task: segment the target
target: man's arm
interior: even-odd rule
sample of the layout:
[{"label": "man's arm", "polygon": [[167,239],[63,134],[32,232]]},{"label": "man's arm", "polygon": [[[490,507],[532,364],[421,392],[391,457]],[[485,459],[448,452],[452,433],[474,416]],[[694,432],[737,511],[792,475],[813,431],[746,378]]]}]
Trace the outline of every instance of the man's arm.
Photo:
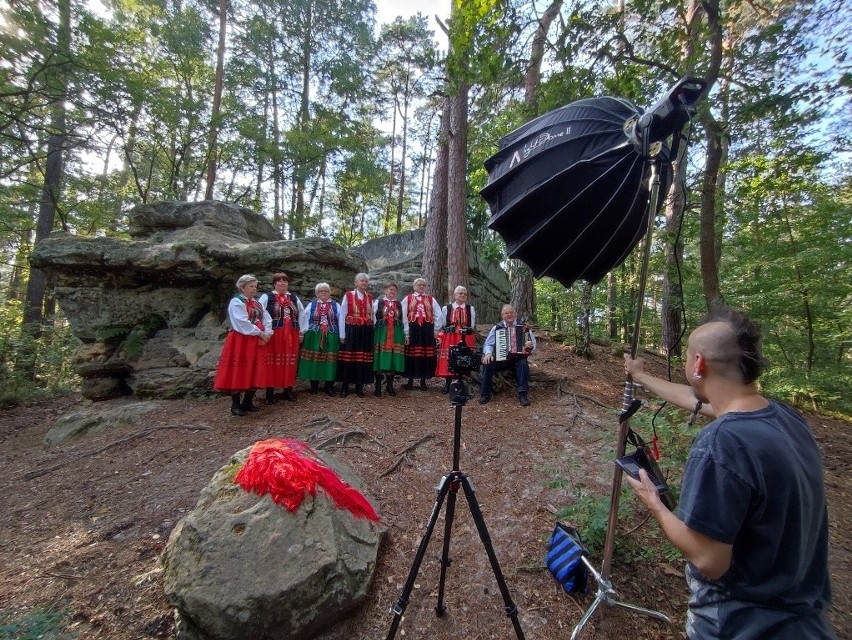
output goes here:
[{"label": "man's arm", "polygon": [[[625,372],[637,383],[643,386],[650,392],[669,402],[689,411],[693,411],[697,402],[693,389],[689,385],[673,383],[651,375],[644,371],[644,360],[640,358],[632,359],[629,354],[624,354]],[[709,404],[702,404],[700,413],[708,417],[715,418],[717,414]]]},{"label": "man's arm", "polygon": [[482,364],[488,364],[493,360],[496,340],[496,331],[497,325],[495,325],[490,330],[483,347],[483,353]]},{"label": "man's arm", "polygon": [[689,562],[709,580],[717,580],[725,574],[730,567],[732,559],[732,545],[717,541],[690,528],[663,505],[656,488],[644,469],[639,471],[641,482],[625,475],[626,479],[660,524],[667,537],[683,554]]}]

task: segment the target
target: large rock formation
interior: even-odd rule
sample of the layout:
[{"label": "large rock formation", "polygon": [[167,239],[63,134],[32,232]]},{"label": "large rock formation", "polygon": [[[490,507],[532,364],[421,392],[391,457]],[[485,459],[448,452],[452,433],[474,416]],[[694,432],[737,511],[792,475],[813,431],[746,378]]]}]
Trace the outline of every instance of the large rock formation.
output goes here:
[{"label": "large rock formation", "polygon": [[[383,283],[390,280],[396,281],[400,286],[400,296],[411,292],[414,279],[422,274],[423,253],[425,233],[423,228],[372,240],[353,249],[367,261],[371,280],[371,289],[379,293]],[[507,274],[496,262],[483,260],[477,244],[469,239],[468,245],[469,279],[470,302],[476,310],[478,322],[492,324],[501,319],[500,308],[509,301],[511,290]],[[452,301],[445,300],[444,287],[429,282],[431,291],[435,294],[442,306]]]},{"label": "large rock formation", "polygon": [[[366,596],[372,580],[384,527],[353,517],[349,511],[338,509],[321,489],[313,499],[309,495],[294,514],[265,497],[246,492],[233,481],[248,456],[249,448],[237,453],[215,476],[203,491],[195,508],[174,528],[162,557],[166,595],[178,614],[177,640],[241,640],[252,638],[303,640],[315,637],[323,629],[353,613]],[[351,472],[326,453],[317,452],[352,487],[360,485]]]},{"label": "large rock formation", "polygon": [[[355,251],[347,251],[327,240],[314,238],[285,241],[267,220],[253,211],[214,201],[194,203],[168,202],[136,206],[129,214],[130,240],[109,237],[85,238],[57,232],[40,243],[29,259],[32,265],[48,272],[54,282],[54,293],[75,335],[83,342],[72,362],[75,371],[83,377],[82,395],[98,401],[132,393],[142,398],[174,398],[209,392],[227,328],[226,307],[235,290],[235,280],[244,273],[253,273],[266,288],[274,271],[287,271],[291,290],[310,301],[316,282],[329,282],[335,298],[352,285],[354,274],[374,269],[371,280],[376,292],[387,277],[395,278],[407,294],[422,262],[423,231],[411,232],[367,243]],[[500,267],[481,265],[473,248],[471,252],[471,286],[480,321],[498,319],[500,303],[508,298],[508,282]]]},{"label": "large rock formation", "polygon": [[136,206],[129,216],[131,239],[78,237],[57,232],[39,244],[30,259],[32,265],[47,271],[55,282],[55,294],[76,336],[85,344],[75,354],[73,367],[83,378],[82,394],[94,401],[134,393],[140,397],[171,398],[209,391],[227,327],[225,306],[235,291],[236,278],[245,273],[254,273],[262,283],[269,283],[273,272],[285,270],[291,278],[291,289],[310,298],[317,281],[328,281],[335,296],[349,286],[355,273],[368,269],[363,259],[320,237],[285,242],[265,218],[247,209],[213,201],[194,203],[161,203]]}]

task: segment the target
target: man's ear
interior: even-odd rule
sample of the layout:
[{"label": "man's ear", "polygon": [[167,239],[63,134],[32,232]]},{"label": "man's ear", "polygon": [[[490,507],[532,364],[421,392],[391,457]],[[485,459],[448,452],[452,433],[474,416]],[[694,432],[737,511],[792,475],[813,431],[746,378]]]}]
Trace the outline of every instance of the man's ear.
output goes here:
[{"label": "man's ear", "polygon": [[694,359],[694,374],[703,377],[706,373],[707,367],[707,363],[705,357],[700,352],[695,354]]}]

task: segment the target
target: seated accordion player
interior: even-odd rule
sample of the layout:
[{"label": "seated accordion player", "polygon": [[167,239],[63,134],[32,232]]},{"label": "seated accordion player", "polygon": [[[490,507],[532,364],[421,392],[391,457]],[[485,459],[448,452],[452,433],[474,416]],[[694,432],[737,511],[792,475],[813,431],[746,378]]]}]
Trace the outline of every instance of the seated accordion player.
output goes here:
[{"label": "seated accordion player", "polygon": [[495,361],[500,362],[521,357],[526,358],[528,355],[527,345],[530,341],[530,335],[529,328],[526,324],[520,323],[516,323],[505,327],[497,327],[495,331]]}]

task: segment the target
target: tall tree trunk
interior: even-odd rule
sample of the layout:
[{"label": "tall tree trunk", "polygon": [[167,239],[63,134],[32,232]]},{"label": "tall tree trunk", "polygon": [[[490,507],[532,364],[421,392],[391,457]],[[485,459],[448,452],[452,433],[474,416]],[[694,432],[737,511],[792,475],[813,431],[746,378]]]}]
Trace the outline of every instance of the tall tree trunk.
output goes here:
[{"label": "tall tree trunk", "polygon": [[[707,142],[706,160],[702,184],[700,214],[700,266],[706,306],[709,310],[721,303],[722,298],[719,281],[716,242],[717,185],[722,159],[722,128],[713,116],[709,109],[703,109],[701,118]],[[720,19],[719,0],[707,0],[701,4],[706,12],[710,34],[710,62],[705,77],[709,90],[717,82],[723,56],[723,31]]]},{"label": "tall tree trunk", "polygon": [[[312,55],[312,45],[313,3],[309,2],[306,7],[306,21],[302,44],[302,86],[300,98],[299,123],[300,131],[306,135],[309,127],[310,113],[310,90]],[[305,190],[307,179],[307,159],[301,156],[294,165],[295,206],[290,226],[290,237],[300,238],[305,236]]]},{"label": "tall tree trunk", "polygon": [[391,138],[391,152],[390,156],[386,203],[383,221],[383,235],[390,235],[390,224],[391,208],[393,200],[394,177],[395,167],[396,133],[398,108],[398,99],[396,95],[394,97],[394,103]]},{"label": "tall tree trunk", "polygon": [[448,133],[451,110],[448,96],[443,99],[442,117],[438,132],[437,155],[434,171],[434,177],[429,209],[426,219],[423,264],[423,276],[435,292],[447,279],[447,221],[449,148]]},{"label": "tall tree trunk", "polygon": [[217,64],[215,74],[215,82],[212,107],[208,147],[207,182],[205,196],[205,200],[212,200],[217,170],[218,158],[217,148],[221,101],[223,90],[224,64],[226,41],[227,12],[229,0],[219,0],[219,35],[217,51]]},{"label": "tall tree trunk", "polygon": [[[48,83],[52,101],[44,178],[35,236],[35,246],[52,232],[62,188],[64,168],[64,155],[67,141],[65,101],[67,97],[71,39],[71,11],[70,0],[59,0],[57,6],[59,13],[59,23],[57,33],[56,53],[58,63],[49,74]],[[35,340],[39,337],[44,316],[45,295],[47,283],[46,275],[41,269],[31,268],[29,278],[23,315],[22,331]],[[35,380],[35,352],[26,348],[20,355],[18,365],[22,375],[31,380]]]},{"label": "tall tree trunk", "polygon": [[[536,99],[536,94],[540,81],[541,69],[547,37],[550,27],[554,20],[559,14],[563,0],[554,0],[541,17],[531,45],[530,62],[524,77],[524,102],[531,117],[538,116],[538,109]],[[515,308],[518,316],[531,322],[535,320],[535,286],[531,270],[518,259],[510,259],[509,270],[511,278],[511,303]]]},{"label": "tall tree trunk", "polygon": [[402,117],[402,139],[400,163],[398,195],[396,225],[396,233],[402,232],[402,223],[404,202],[405,188],[406,155],[407,153],[407,131],[409,103],[408,94],[408,88],[407,86],[404,95],[404,105]]},{"label": "tall tree trunk", "polygon": [[665,268],[663,286],[663,297],[661,307],[662,341],[661,347],[664,354],[673,355],[681,355],[681,335],[683,327],[681,309],[682,290],[678,265],[682,262],[684,247],[680,232],[682,221],[680,213],[685,205],[685,195],[682,178],[685,167],[686,155],[682,156],[672,167],[673,172],[672,193],[665,207]]},{"label": "tall tree trunk", "polygon": [[618,340],[617,300],[618,288],[616,275],[613,269],[607,276],[607,333],[610,339],[614,341]]},{"label": "tall tree trunk", "polygon": [[449,142],[447,216],[448,278],[446,282],[446,300],[452,299],[452,291],[457,286],[469,286],[469,266],[467,252],[466,198],[467,190],[467,137],[468,115],[468,83],[463,80],[457,80],[451,101],[450,136]]},{"label": "tall tree trunk", "polygon": [[591,350],[590,327],[591,306],[592,292],[593,285],[587,281],[583,281],[580,316],[578,324],[579,335],[576,354],[588,358],[592,355]]}]

